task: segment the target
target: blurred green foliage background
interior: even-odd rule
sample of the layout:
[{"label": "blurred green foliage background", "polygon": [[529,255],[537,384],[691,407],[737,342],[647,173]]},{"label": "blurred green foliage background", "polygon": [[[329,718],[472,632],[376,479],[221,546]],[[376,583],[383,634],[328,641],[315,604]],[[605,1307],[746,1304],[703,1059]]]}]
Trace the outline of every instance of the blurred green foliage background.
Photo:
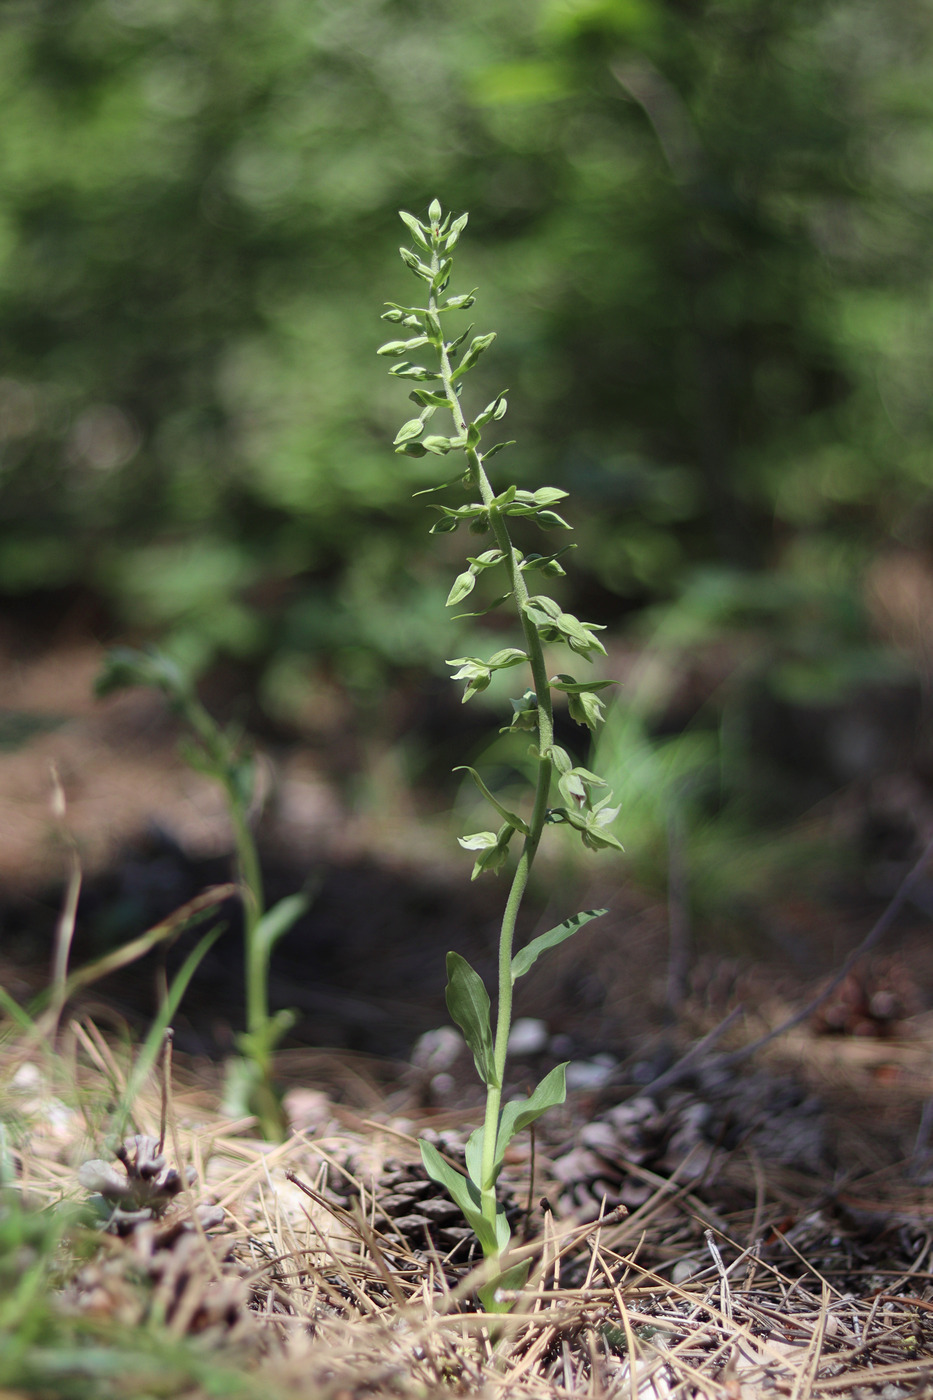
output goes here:
[{"label": "blurred green foliage background", "polygon": [[[628,628],[657,661],[740,634],[739,689],[821,706],[894,672],[865,621],[863,571],[880,550],[927,547],[931,530],[933,297],[933,9],[916,0],[667,0],[263,0],[5,0],[0,42],[0,596],[90,586],[123,627],[157,636],[196,670],[227,654],[255,667],[265,707],[280,720],[299,714],[323,667],[364,704],[399,670],[444,675],[443,657],[460,654],[442,605],[451,577],[416,491],[432,483],[439,463],[394,457],[390,444],[405,404],[374,353],[383,300],[408,296],[396,209],[423,213],[431,197],[472,215],[454,290],[480,287],[476,329],[500,331],[475,392],[510,390],[511,473],[522,482],[566,487],[578,544],[568,588],[588,619]],[[676,752],[656,743],[671,687],[636,686],[603,751],[645,803],[628,839],[664,828],[663,792],[747,790],[742,704],[721,687]]]}]

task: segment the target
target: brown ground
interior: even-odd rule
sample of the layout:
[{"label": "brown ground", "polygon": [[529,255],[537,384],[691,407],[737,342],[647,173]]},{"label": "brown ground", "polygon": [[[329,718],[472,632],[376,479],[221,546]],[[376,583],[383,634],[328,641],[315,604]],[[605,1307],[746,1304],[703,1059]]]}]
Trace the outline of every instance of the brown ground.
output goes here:
[{"label": "brown ground", "polygon": [[[199,1057],[229,1050],[242,1001],[236,916],[190,990],[175,1026],[180,1052],[179,1157],[193,1161],[229,1214],[219,1250],[201,1268],[134,1238],[74,1280],[72,1305],[143,1320],[151,1295],[126,1278],[180,1269],[178,1307],[202,1318],[201,1293],[222,1257],[224,1307],[203,1313],[242,1342],[258,1317],[282,1326],[281,1394],[305,1394],[298,1376],[322,1375],[317,1396],[426,1393],[442,1382],[460,1394],[498,1393],[504,1374],[515,1395],[634,1393],[620,1322],[643,1353],[638,1393],[751,1398],[759,1394],[923,1395],[933,1366],[930,1205],[933,1074],[933,964],[925,915],[909,909],[876,953],[817,1014],[758,1054],[723,1071],[718,1055],[738,1051],[787,1017],[862,937],[883,905],[856,892],[832,903],[791,890],[758,918],[797,959],[755,960],[734,929],[706,930],[671,1023],[667,909],[602,866],[585,881],[566,873],[559,899],[539,891],[526,916],[528,936],[567,915],[566,905],[610,910],[526,980],[518,1014],[543,1017],[562,1044],[512,1066],[517,1084],[532,1082],[557,1054],[583,1067],[608,1054],[606,1082],[579,1090],[542,1125],[534,1196],[545,1190],[554,1214],[534,1213],[531,1229],[550,1238],[531,1313],[496,1357],[444,1320],[471,1306],[457,1267],[431,1296],[423,1234],[400,1235],[384,1205],[419,1176],[413,1134],[428,1125],[455,1159],[476,1114],[469,1055],[451,1064],[448,1082],[407,1063],[413,1041],[445,1021],[443,952],[455,946],[483,972],[491,971],[501,887],[491,881],[471,885],[444,823],[408,798],[384,755],[373,780],[395,803],[391,823],[351,801],[322,748],[280,747],[270,764],[263,836],[270,899],[310,882],[312,909],[278,949],[271,982],[272,1005],[296,1006],[302,1015],[280,1068],[299,1137],[272,1153],[219,1119],[210,1094],[218,1070]],[[3,985],[23,998],[44,984],[70,842],[77,843],[85,878],[74,961],[134,935],[229,872],[227,819],[212,785],[177,758],[175,727],[158,698],[136,690],[97,704],[89,697],[103,648],[80,636],[42,652],[9,645],[0,676],[0,867]],[[315,1227],[328,1231],[360,1197],[380,1218],[376,1245],[328,1241],[333,1254],[288,1277],[264,1262],[287,1252],[304,1230],[301,1193],[284,1168],[325,1190]],[[102,985],[84,1005],[105,1026],[122,1016],[139,1030],[154,1011],[159,965],[155,956]],[[74,1192],[75,1142],[42,1143],[55,1122],[36,1098],[34,1190]],[[649,1087],[691,1044],[735,1012],[723,1039],[664,1090]],[[79,1018],[66,1032],[80,1080],[108,1053]],[[409,1301],[400,1333],[383,1295],[386,1266]],[[518,1202],[527,1197],[530,1156],[523,1145],[506,1171]],[[586,1222],[617,1203],[629,1211],[596,1239]],[[737,1271],[723,1284],[705,1230]],[[65,818],[52,805],[56,781],[65,793]],[[563,1264],[555,1266],[556,1239],[569,1240]],[[336,1046],[331,1057],[300,1046]],[[28,1074],[16,1094],[35,1094]],[[393,1057],[375,1065],[358,1052]]]}]

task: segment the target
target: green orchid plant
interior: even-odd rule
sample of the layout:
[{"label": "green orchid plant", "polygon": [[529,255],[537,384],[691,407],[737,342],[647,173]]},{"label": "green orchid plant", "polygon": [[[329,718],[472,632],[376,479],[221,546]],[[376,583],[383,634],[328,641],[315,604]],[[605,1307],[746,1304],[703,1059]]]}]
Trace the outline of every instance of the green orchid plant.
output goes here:
[{"label": "green orchid plant", "polygon": [[210,776],[222,789],[234,839],[238,885],[242,897],[245,980],[245,1030],[236,1038],[240,1055],[227,1061],[225,1107],[232,1117],[254,1114],[265,1138],[279,1142],[287,1136],[289,1126],[274,1079],[274,1052],[281,1039],[295,1023],[295,1014],[287,1010],[269,1012],[269,971],[273,948],[308,908],[309,899],[305,891],[286,896],[269,909],[266,905],[259,854],[250,819],[256,793],[256,764],[236,727],[221,727],[199,701],[191,681],[171,658],[154,649],[146,651],[123,647],[110,652],[94,689],[99,698],[132,686],[147,686],[161,691],[187,726],[189,737],[182,750],[191,767]]},{"label": "green orchid plant", "polygon": [[[397,453],[415,458],[463,454],[465,468],[435,491],[463,483],[473,498],[466,504],[433,506],[439,514],[431,533],[450,533],[465,523],[473,536],[490,536],[490,547],[470,557],[450,590],[446,605],[454,608],[472,593],[482,575],[503,573],[506,590],[491,606],[508,601],[515,607],[523,643],[497,650],[490,658],[456,657],[454,679],[465,682],[464,703],[489,686],[496,671],[527,666],[532,685],[511,702],[513,713],[507,730],[532,739],[534,794],[526,817],[502,803],[474,768],[464,768],[498,817],[497,828],[460,837],[460,845],[476,854],[473,876],[502,870],[509,862],[511,843],[517,837],[518,851],[500,930],[497,1014],[493,1031],[490,997],[480,976],[456,951],[447,954],[447,1006],[465,1038],[487,1092],[484,1122],[469,1136],[464,1175],[427,1142],[419,1144],[427,1174],[449,1192],[477,1237],[487,1261],[487,1281],[478,1293],[487,1311],[507,1311],[509,1292],[525,1284],[528,1261],[510,1261],[511,1233],[496,1188],[508,1146],[516,1134],[566,1098],[565,1064],[552,1069],[527,1098],[502,1103],[514,986],[543,952],[560,944],[605,910],[582,911],[514,952],[516,921],[545,826],[552,823],[573,827],[589,849],[623,849],[609,829],[617,811],[601,777],[578,765],[554,741],[553,693],[565,696],[571,719],[592,730],[601,722],[603,704],[598,693],[612,682],[578,679],[562,671],[549,677],[545,650],[562,645],[588,662],[605,652],[596,625],[582,622],[538,589],[539,581],[565,574],[560,558],[571,545],[552,552],[522,552],[512,542],[513,523],[522,520],[548,533],[572,528],[554,508],[568,493],[551,486],[528,492],[510,484],[497,492],[490,480],[486,464],[511,443],[500,441],[484,448],[482,431],[502,421],[508,406],[503,392],[469,419],[461,401],[464,378],[494,341],[495,332],[473,336],[471,327],[449,337],[446,318],[472,307],[476,293],[448,294],[453,251],[467,223],[467,213],[452,220],[434,200],[425,223],[407,212],[399,212],[415,246],[400,248],[401,259],[422,286],[421,306],[389,303],[382,317],[406,336],[383,344],[376,353],[395,361],[388,373],[420,385],[409,394],[419,412],[402,425],[393,442]],[[439,436],[431,421],[439,410],[451,414],[453,431]],[[429,368],[408,358],[417,351],[433,361]],[[555,780],[563,805],[550,804]]]}]

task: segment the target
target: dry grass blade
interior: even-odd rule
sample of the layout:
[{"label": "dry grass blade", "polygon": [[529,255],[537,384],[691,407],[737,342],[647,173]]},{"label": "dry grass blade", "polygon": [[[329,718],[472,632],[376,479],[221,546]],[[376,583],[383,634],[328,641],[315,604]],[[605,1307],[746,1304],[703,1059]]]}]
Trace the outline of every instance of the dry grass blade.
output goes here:
[{"label": "dry grass blade", "polygon": [[[245,1394],[279,1394],[293,1400],[333,1400],[334,1395],[487,1397],[491,1400],[551,1400],[583,1395],[632,1400],[746,1400],[880,1394],[886,1384],[919,1395],[933,1368],[932,1276],[921,1271],[930,1251],[920,1188],[913,1207],[895,1176],[846,1190],[878,1211],[887,1197],[897,1207],[900,1235],[854,1237],[829,1210],[825,1191],[810,1198],[752,1154],[716,1178],[683,1180],[632,1166],[630,1178],[650,1193],[630,1216],[615,1210],[588,1222],[541,1215],[522,1250],[533,1263],[529,1283],[507,1316],[489,1317],[476,1306],[480,1270],[452,1260],[428,1239],[403,1236],[387,1183],[417,1169],[410,1121],[375,1112],[373,1085],[358,1089],[367,1117],[320,1094],[314,1130],[272,1147],[218,1114],[213,1096],[182,1064],[172,1082],[144,1084],[133,1111],[144,1132],[165,1133],[166,1155],[198,1174],[156,1226],[121,1238],[102,1236],[92,1260],[76,1263],[65,1301],[104,1328],[119,1316],[131,1337],[161,1316],[170,1343],[184,1348],[196,1332],[201,1349],[237,1347]],[[73,1164],[99,1149],[113,1096],[123,1093],[134,1069],[126,1054],[89,1021],[74,1022],[61,1034],[58,1057],[30,1057],[12,1036],[0,1051],[0,1116],[12,1127],[10,1152],[19,1189],[37,1203],[82,1197]],[[224,1225],[202,1224],[198,1211],[206,1196],[224,1207]],[[527,1199],[527,1182],[516,1168],[516,1197]],[[745,1179],[739,1206],[722,1202]],[[546,1142],[535,1171],[547,1178]],[[338,1079],[353,1092],[357,1071]]]}]

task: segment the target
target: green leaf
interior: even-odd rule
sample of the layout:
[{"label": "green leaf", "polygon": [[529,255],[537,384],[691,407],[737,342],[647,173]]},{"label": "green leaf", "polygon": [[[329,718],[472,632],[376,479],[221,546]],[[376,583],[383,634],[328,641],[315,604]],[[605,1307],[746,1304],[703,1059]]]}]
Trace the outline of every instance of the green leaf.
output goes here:
[{"label": "green leaf", "polygon": [[559,673],[550,679],[549,684],[552,688],[563,692],[569,695],[578,695],[603,689],[617,683],[610,680],[579,682],[573,677],[567,674]]},{"label": "green leaf", "polygon": [[532,493],[532,497],[535,504],[540,507],[548,507],[563,499],[567,498],[568,492],[558,488],[549,487],[539,488],[539,489]]},{"label": "green leaf", "polygon": [[520,977],[526,974],[537,959],[543,952],[564,942],[591,920],[602,916],[607,912],[605,908],[581,912],[532,940],[513,957],[511,967],[511,976],[513,984]]},{"label": "green leaf", "polygon": [[520,817],[503,806],[490,791],[477,771],[468,765],[460,765],[452,771],[465,771],[470,773],[482,794],[499,813],[503,820],[526,837],[530,833],[526,822]]},{"label": "green leaf", "polygon": [[482,454],[484,462],[489,460],[502,450],[515,444],[515,440],[508,440],[493,445]]},{"label": "green leaf", "polygon": [[[501,1299],[501,1292],[516,1292],[524,1287],[530,1271],[531,1259],[521,1261],[504,1270],[488,1283],[477,1289],[477,1295],[485,1312],[498,1315],[508,1312],[513,1305],[512,1301]],[[508,1244],[508,1240],[499,1252],[504,1253]]]},{"label": "green leaf", "polygon": [[475,557],[468,556],[468,561],[475,570],[481,570],[492,567],[502,562],[505,558],[504,552],[497,548],[495,548],[484,552],[480,555]]},{"label": "green leaf", "polygon": [[112,1129],[115,1136],[122,1137],[142,1087],[162,1048],[165,1030],[171,1024],[186,989],[199,964],[224,930],[222,925],[211,930],[202,937],[174,976],[164,1002],[136,1056],[135,1063],[126,1083],[126,1088],[114,1113]]},{"label": "green leaf", "polygon": [[475,294],[477,289],[475,287],[470,293],[453,296],[448,298],[440,309],[443,310],[454,310],[467,309],[475,303]]},{"label": "green leaf", "polygon": [[446,240],[446,248],[449,253],[456,245],[462,232],[466,226],[468,221],[468,213],[464,213],[455,220],[452,225]]},{"label": "green leaf", "polygon": [[[445,348],[449,356],[453,356],[459,347],[470,334],[474,328],[471,322],[454,340],[447,342]],[[458,395],[462,390],[458,389]]]},{"label": "green leaf", "polygon": [[415,275],[430,283],[434,275],[431,268],[423,263],[410,249],[399,247],[399,253],[404,263]]},{"label": "green leaf", "polygon": [[561,746],[553,745],[551,749],[551,755],[554,766],[560,773],[569,772],[573,765],[569,755]]},{"label": "green leaf", "polygon": [[24,1008],[20,1006],[1,984],[0,986],[0,1008],[16,1025],[20,1031],[31,1032],[34,1028],[34,1020]]},{"label": "green leaf", "polygon": [[513,717],[510,725],[499,732],[518,731],[536,731],[539,723],[539,710],[537,697],[534,691],[528,689],[522,697],[509,699],[513,710]]},{"label": "green leaf", "polygon": [[502,420],[507,410],[507,400],[502,392],[474,418],[474,423],[480,427],[492,421]]},{"label": "green leaf", "polygon": [[255,927],[254,936],[257,945],[262,951],[264,957],[268,957],[276,942],[287,932],[309,907],[309,899],[306,893],[297,893],[283,898],[263,915]]},{"label": "green leaf", "polygon": [[421,418],[417,418],[408,421],[402,425],[395,438],[393,446],[418,438],[423,430],[424,424]]},{"label": "green leaf", "polygon": [[473,1183],[481,1188],[482,1162],[482,1156],[485,1133],[485,1127],[481,1125],[470,1134],[465,1147],[465,1158],[468,1176]]},{"label": "green leaf", "polygon": [[499,1086],[495,1067],[490,1019],[490,1003],[488,994],[482,980],[465,959],[455,952],[449,952],[446,960],[448,980],[446,991],[447,1007],[454,1022],[462,1031],[473,1056],[479,1076],[488,1085]]},{"label": "green leaf", "polygon": [[535,522],[542,530],[561,529],[571,530],[573,528],[565,519],[555,512],[548,510],[540,510],[534,513]]},{"label": "green leaf", "polygon": [[428,370],[427,367],[410,364],[406,360],[390,368],[389,374],[395,377],[410,379],[420,381],[437,380],[442,378],[440,372]]},{"label": "green leaf", "polygon": [[445,606],[452,606],[460,602],[474,589],[476,580],[475,575],[472,571],[465,571],[457,576],[447,597]]},{"label": "green leaf", "polygon": [[492,344],[496,337],[496,331],[473,338],[459,366],[452,375],[452,379],[456,380],[474,366],[484,351]]},{"label": "green leaf", "polygon": [[557,562],[564,553],[577,548],[576,544],[568,544],[549,556],[536,553],[530,553],[522,559],[519,565],[521,570],[538,570],[549,576],[563,576],[565,572],[561,565]]},{"label": "green leaf", "polygon": [[476,1185],[446,1161],[432,1144],[419,1140],[419,1146],[424,1166],[428,1176],[446,1190],[459,1208],[476,1235],[486,1257],[492,1257],[500,1252],[496,1233],[482,1214],[480,1193]]},{"label": "green leaf", "polygon": [[507,669],[528,660],[527,652],[517,648],[512,647],[502,649],[489,658],[487,664],[491,670]]},{"label": "green leaf", "polygon": [[420,318],[427,314],[426,309],[421,307],[404,306],[387,300],[385,304],[391,311],[382,314],[381,318],[404,324],[416,324],[420,330],[424,330]]},{"label": "green leaf", "polygon": [[446,396],[433,393],[429,391],[421,390],[412,390],[409,395],[409,399],[423,407],[446,408],[450,406]]},{"label": "green leaf", "polygon": [[417,244],[426,251],[431,252],[431,247],[428,230],[411,214],[400,210],[399,216],[409,229]]},{"label": "green leaf", "polygon": [[494,498],[490,504],[490,509],[496,509],[503,513],[508,513],[510,507],[514,501],[518,490],[514,484],[507,487],[504,491]]},{"label": "green leaf", "polygon": [[566,1064],[560,1064],[553,1069],[538,1085],[531,1095],[525,1100],[513,1100],[506,1104],[502,1111],[497,1135],[495,1159],[497,1176],[503,1160],[505,1151],[512,1139],[550,1108],[562,1104],[566,1097],[566,1084],[565,1080]]},{"label": "green leaf", "polygon": [[442,207],[439,201],[435,197],[432,201],[429,207],[428,214],[429,219],[433,225],[439,224],[442,216]]},{"label": "green leaf", "polygon": [[477,611],[454,615],[454,620],[459,620],[465,618],[471,618],[485,616],[490,612],[497,608],[510,599],[513,595],[511,591],[491,601],[486,608]]},{"label": "green leaf", "polygon": [[420,335],[407,340],[398,340],[387,342],[378,348],[376,352],[377,356],[396,357],[429,343],[427,335]]},{"label": "green leaf", "polygon": [[423,438],[423,445],[426,450],[437,455],[445,455],[454,449],[461,447],[463,443],[461,439],[433,435]]}]

